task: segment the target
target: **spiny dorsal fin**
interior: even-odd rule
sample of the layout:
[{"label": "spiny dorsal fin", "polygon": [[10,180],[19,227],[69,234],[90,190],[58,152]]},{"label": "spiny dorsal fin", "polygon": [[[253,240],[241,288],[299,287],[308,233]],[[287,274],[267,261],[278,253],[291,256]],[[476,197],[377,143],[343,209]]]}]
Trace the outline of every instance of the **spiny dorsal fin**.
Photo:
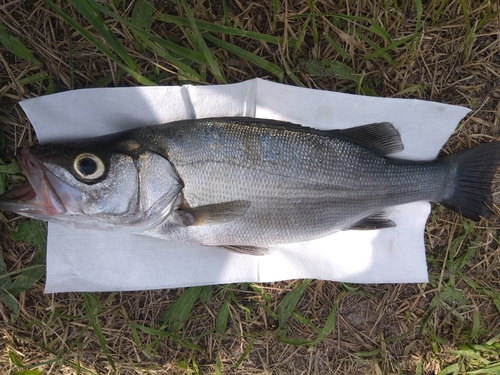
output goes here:
[{"label": "spiny dorsal fin", "polygon": [[380,229],[394,227],[397,225],[391,220],[387,218],[389,214],[385,211],[381,211],[373,214],[362,219],[356,223],[348,229],[361,230],[369,230]]},{"label": "spiny dorsal fin", "polygon": [[188,208],[177,211],[180,216],[181,216],[184,226],[211,225],[231,222],[243,216],[251,205],[250,201],[241,200],[236,201],[232,201],[196,207],[197,208]]}]

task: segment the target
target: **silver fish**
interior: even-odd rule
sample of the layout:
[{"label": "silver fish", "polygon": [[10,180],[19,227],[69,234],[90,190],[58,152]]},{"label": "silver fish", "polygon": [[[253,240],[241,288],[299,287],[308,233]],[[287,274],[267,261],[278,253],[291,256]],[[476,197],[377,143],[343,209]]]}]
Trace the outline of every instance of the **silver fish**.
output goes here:
[{"label": "silver fish", "polygon": [[21,149],[18,159],[30,184],[9,191],[0,197],[0,209],[13,211],[26,216],[89,227],[112,229],[116,227],[126,228],[130,231],[170,240],[199,243],[251,254],[263,254],[270,245],[308,240],[328,235],[336,231],[352,229],[376,229],[394,226],[385,209],[396,205],[422,200],[440,203],[474,220],[491,215],[491,181],[500,162],[500,142],[491,142],[429,163],[394,159],[387,156],[403,149],[399,133],[390,123],[376,123],[343,130],[322,131],[284,122],[249,118],[213,118],[181,121],[138,129],[89,140],[79,144],[57,144]]}]

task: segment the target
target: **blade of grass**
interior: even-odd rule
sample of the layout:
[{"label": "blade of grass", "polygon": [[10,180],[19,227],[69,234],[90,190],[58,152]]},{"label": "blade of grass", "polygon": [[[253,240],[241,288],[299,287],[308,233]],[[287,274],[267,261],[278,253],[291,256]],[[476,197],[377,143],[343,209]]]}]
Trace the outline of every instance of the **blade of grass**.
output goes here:
[{"label": "blade of grass", "polygon": [[497,362],[497,363],[490,365],[484,367],[480,369],[470,371],[466,374],[471,375],[486,374],[484,375],[492,374],[496,374],[500,373],[500,363]]},{"label": "blade of grass", "polygon": [[315,334],[318,334],[322,331],[314,325],[311,321],[311,320],[299,314],[298,312],[294,311],[292,314],[292,315],[296,320],[302,324],[307,326],[314,331]]},{"label": "blade of grass", "polygon": [[362,357],[369,357],[374,356],[381,353],[381,348],[378,348],[373,350],[365,352],[357,352],[353,353],[354,355]]},{"label": "blade of grass", "polygon": [[471,26],[470,18],[468,12],[468,7],[464,0],[460,0],[460,6],[462,13],[464,16],[466,31],[466,38],[462,44],[465,50],[464,55],[464,61],[468,61],[473,47],[474,37],[475,32]]},{"label": "blade of grass", "polygon": [[[431,14],[433,24],[437,22],[441,17],[443,11],[446,7],[448,4],[448,0],[443,0],[445,1],[433,2],[429,2],[429,6],[426,10],[426,14]],[[435,5],[436,3],[439,4],[439,9],[438,7],[437,11],[434,9],[428,9],[431,7]]]},{"label": "blade of grass", "polygon": [[311,345],[313,342],[309,340],[305,339],[298,339],[289,337],[281,336],[278,339],[279,342],[284,343],[289,345],[298,346]]},{"label": "blade of grass", "polygon": [[189,66],[172,57],[169,53],[164,51],[154,43],[150,40],[144,38],[143,40],[146,46],[150,48],[153,51],[159,56],[172,65],[185,75],[188,75],[200,81],[204,81],[200,74],[193,69]]},{"label": "blade of grass", "polygon": [[89,88],[100,88],[105,87],[119,80],[119,76],[120,77],[125,74],[125,70],[122,69],[122,68],[118,68],[120,69],[117,69],[114,75],[115,76],[106,76],[101,78],[89,85]]},{"label": "blade of grass", "polygon": [[366,29],[378,35],[382,38],[389,43],[392,43],[392,40],[390,36],[380,25],[376,24],[373,20],[369,20],[370,24],[370,26]]},{"label": "blade of grass", "polygon": [[134,71],[138,71],[138,68],[135,62],[130,56],[123,46],[113,33],[108,27],[106,23],[97,11],[93,0],[70,0],[72,4],[96,30],[106,41],[114,52]]},{"label": "blade of grass", "polygon": [[[245,322],[248,323],[251,315],[251,309],[244,305],[238,300],[236,296],[232,291],[228,291],[227,298],[226,300],[229,301],[233,302],[236,306],[244,312],[245,318]],[[232,320],[235,331],[238,332],[238,335],[242,335],[242,332],[239,331],[239,328],[237,320],[231,315]],[[247,324],[247,326],[247,331],[249,328]],[[247,333],[250,334],[249,330]]]},{"label": "blade of grass", "polygon": [[415,0],[415,6],[417,13],[416,24],[415,29],[415,33],[419,33],[418,32],[420,29],[421,22],[423,11],[422,1],[420,0]]},{"label": "blade of grass", "polygon": [[216,321],[215,328],[216,326],[216,331],[218,334],[222,334],[226,331],[228,322],[229,314],[229,305],[228,301],[224,301],[216,317]]},{"label": "blade of grass", "polygon": [[388,61],[386,57],[383,56],[389,56],[385,53],[390,50],[394,49],[400,45],[412,40],[415,38],[415,34],[411,35],[396,41],[382,48],[373,43],[372,46],[377,50],[367,55],[363,60],[368,61],[380,55],[385,59],[392,64],[393,62],[392,58],[390,58],[390,56]]},{"label": "blade of grass", "polygon": [[279,336],[278,339],[281,342],[292,345],[296,346],[309,345],[315,345],[323,340],[332,332],[335,327],[338,308],[339,308],[340,300],[344,293],[340,292],[336,297],[332,308],[322,329],[320,329],[313,325],[309,319],[305,318],[298,314],[294,312],[292,313],[295,318],[300,322],[310,327],[317,335],[316,339],[312,340],[304,339],[297,339],[283,336]]},{"label": "blade of grass", "polygon": [[[282,45],[284,42],[283,38],[277,37],[256,32],[242,30],[234,27],[226,26],[221,25],[198,20],[194,20],[197,27],[200,30],[229,35],[244,37],[268,43]],[[185,18],[166,14],[157,14],[156,18],[164,22],[172,23],[178,26],[191,26],[189,20]],[[294,45],[295,43],[292,39],[286,43]]]},{"label": "blade of grass", "polygon": [[265,304],[261,303],[258,305],[271,317],[276,320],[280,319],[279,318],[279,315],[272,311],[270,307]]},{"label": "blade of grass", "polygon": [[481,19],[476,25],[475,23],[475,28],[476,30],[480,30],[485,26],[490,23],[498,22],[497,21],[500,15],[500,8],[495,9],[491,6],[491,2],[489,5],[487,2],[483,2],[482,7],[484,7],[485,8],[484,15]]},{"label": "blade of grass", "polygon": [[134,322],[128,322],[129,326],[135,329],[138,329],[143,332],[149,335],[157,336],[161,338],[161,337],[165,337],[169,336],[169,333],[165,332],[163,329],[159,329],[153,328],[138,324]]},{"label": "blade of grass", "polygon": [[423,375],[423,365],[421,361],[420,361],[418,362],[417,362],[416,366],[415,375]]},{"label": "blade of grass", "polygon": [[254,342],[254,339],[252,338],[251,342],[247,345],[243,351],[243,352],[237,361],[234,366],[235,369],[237,369],[248,355],[253,346]]},{"label": "blade of grass", "polygon": [[278,308],[279,322],[279,326],[276,331],[276,335],[279,337],[285,334],[287,330],[287,321],[291,316],[304,292],[309,284],[311,283],[312,279],[307,279],[302,281],[300,285],[286,295],[280,303]]},{"label": "blade of grass", "polygon": [[[149,358],[150,357],[155,355],[154,351],[157,350],[162,338],[166,337],[181,345],[185,348],[191,351],[194,350],[201,353],[205,350],[202,347],[188,340],[181,338],[178,334],[157,330],[151,329],[148,327],[141,326],[136,324],[135,327],[142,331],[147,332],[151,332],[152,335],[158,336],[158,338],[144,346],[144,349]],[[205,336],[213,335],[213,330],[209,330],[198,336],[194,339],[199,339]],[[131,325],[136,323],[128,322]]]},{"label": "blade of grass", "polygon": [[499,292],[490,290],[483,287],[477,284],[471,279],[468,277],[462,274],[461,279],[477,292],[491,298],[499,313],[500,315],[500,294]]},{"label": "blade of grass", "polygon": [[21,86],[45,80],[45,79],[49,79],[50,77],[47,73],[43,72],[40,72],[20,79],[17,81]]},{"label": "blade of grass", "polygon": [[[145,349],[146,351],[150,350],[153,346],[157,346],[161,338],[167,337],[171,339],[180,344],[186,348],[192,350],[196,350],[202,353],[203,349],[201,347],[187,340],[183,339],[175,333],[165,331],[164,328],[153,328],[145,326],[132,322],[128,322],[128,324],[132,330],[137,329],[149,335],[158,337],[155,343],[146,344]],[[148,356],[152,356],[152,353],[149,353]]]},{"label": "blade of grass", "polygon": [[141,340],[137,332],[137,329],[133,326],[129,324],[130,329],[131,331],[131,335],[134,342],[134,343],[139,350],[144,350]]},{"label": "blade of grass", "polygon": [[11,239],[24,241],[25,242],[37,246],[37,251],[33,257],[29,264],[29,269],[24,268],[20,274],[12,283],[9,288],[8,292],[14,295],[18,294],[30,288],[39,280],[43,277],[45,269],[46,248],[47,244],[46,240],[47,234],[47,226],[45,222],[37,220],[31,219],[20,223],[10,235]]},{"label": "blade of grass", "polygon": [[41,66],[41,62],[37,60],[29,49],[17,38],[7,33],[5,26],[0,23],[0,44],[2,44],[6,47],[9,52],[22,59],[36,64]]},{"label": "blade of grass", "polygon": [[220,350],[217,352],[216,361],[215,375],[222,375],[222,369],[220,357]]},{"label": "blade of grass", "polygon": [[140,83],[146,85],[156,85],[155,83],[149,80],[145,77],[135,71],[121,61],[105,46],[97,40],[98,39],[75,21],[67,14],[50,0],[44,0],[58,15],[72,27],[93,44],[96,48],[113,61],[121,68]]},{"label": "blade of grass", "polygon": [[[172,56],[174,54],[198,64],[207,64],[205,57],[200,53],[181,46],[139,28],[131,22],[120,16],[109,9],[97,3],[96,7],[100,12],[118,21],[124,26],[128,27],[142,38],[143,43],[147,44],[150,49],[172,65],[187,74],[197,78],[198,80],[203,81],[202,77],[194,69]],[[170,53],[166,52],[156,45],[156,44],[172,52]]]},{"label": "blade of grass", "polygon": [[[98,316],[101,309],[99,306],[99,302],[97,298],[93,294],[89,293],[83,293],[84,304],[91,324],[95,333],[102,350],[108,361],[113,370],[116,372],[117,370],[116,366],[109,352],[109,350],[99,322]],[[116,293],[112,293],[106,300],[102,305],[102,306],[106,305],[106,301],[108,301],[112,299]]]},{"label": "blade of grass", "polygon": [[[195,46],[195,48],[199,48],[198,45],[198,40],[197,36],[192,33],[191,28],[190,26],[185,27],[179,26],[179,31],[180,29],[191,46]],[[206,63],[204,64],[208,64],[208,61],[206,61],[206,57],[204,55]]]},{"label": "blade of grass", "polygon": [[[4,261],[3,251],[0,247],[0,300],[11,312],[11,320],[14,321],[17,319],[19,312],[19,307],[18,302],[14,296],[8,291],[12,284],[9,274],[7,267]],[[22,272],[22,269],[17,271]]]},{"label": "blade of grass", "polygon": [[[77,367],[77,363],[65,357],[63,353],[58,353],[46,346],[41,345],[34,343],[37,346],[44,351],[55,357],[49,360],[30,364],[25,367],[39,367],[49,365],[56,363],[60,365],[64,364],[70,366]],[[80,371],[90,375],[98,375],[97,373],[90,370],[84,367],[80,367]],[[79,335],[78,340],[83,336],[83,334],[87,332],[87,329],[90,323],[88,323],[83,329]],[[72,347],[67,348],[67,353],[71,352]]]},{"label": "blade of grass", "polygon": [[15,366],[20,367],[24,367],[23,363],[22,362],[15,353],[10,350],[8,350],[8,356],[10,360]]},{"label": "blade of grass", "polygon": [[308,4],[311,16],[311,24],[313,33],[313,37],[314,45],[317,46],[319,42],[319,37],[318,30],[316,22],[316,15],[314,11],[314,1],[312,0],[308,0]]},{"label": "blade of grass", "polygon": [[180,331],[190,316],[192,308],[198,299],[203,288],[204,287],[192,287],[185,290],[176,301],[169,306],[162,315],[160,319],[163,327],[168,327],[169,333],[176,333]]},{"label": "blade of grass", "polygon": [[214,75],[218,82],[223,83],[228,83],[223,77],[218,65],[215,60],[213,54],[207,46],[203,37],[197,26],[191,11],[184,1],[182,1],[182,7],[189,21],[193,35],[197,38],[198,46],[204,54],[207,61]]},{"label": "blade of grass", "polygon": [[[337,20],[342,20],[349,21],[354,23],[358,26],[363,29],[374,33],[379,36],[387,42],[392,43],[391,37],[383,27],[379,25],[373,20],[368,18],[362,17],[339,14],[310,13],[306,14],[294,15],[289,18],[301,18],[305,17],[318,16],[333,17],[333,24],[337,27],[341,26],[340,25]],[[369,26],[364,25],[363,23],[368,23]]]},{"label": "blade of grass", "polygon": [[314,341],[314,343],[318,343],[324,339],[332,332],[335,327],[338,309],[340,304],[340,300],[345,293],[339,292],[335,298],[333,306],[328,316],[324,326],[321,330],[318,336]]},{"label": "blade of grass", "polygon": [[340,56],[344,59],[349,59],[349,55],[339,45],[327,34],[323,34],[323,36],[329,43]]},{"label": "blade of grass", "polygon": [[277,25],[278,17],[280,2],[279,0],[273,0],[273,17],[272,28],[271,32],[273,33],[276,31]]},{"label": "blade of grass", "polygon": [[311,19],[311,16],[309,16],[305,21],[301,28],[298,36],[297,43],[295,46],[294,51],[295,49],[295,53],[299,53],[298,52],[302,43],[307,32],[307,27]]},{"label": "blade of grass", "polygon": [[200,302],[204,304],[208,302],[213,299],[213,291],[214,291],[212,286],[203,286],[199,295]]},{"label": "blade of grass", "polygon": [[[285,71],[286,73],[298,87],[306,87],[292,71],[285,58],[282,58],[282,62],[285,68]],[[281,79],[280,82],[282,82]]]},{"label": "blade of grass", "polygon": [[227,5],[227,1],[226,0],[222,0],[222,6],[224,15],[225,25],[228,26],[230,25],[230,20],[229,13]]},{"label": "blade of grass", "polygon": [[[375,21],[368,18],[353,16],[348,15],[336,14],[334,17],[348,21],[354,22],[358,26],[366,30],[374,33],[389,43],[393,43],[392,42],[390,35],[386,32],[384,28],[377,24]],[[365,25],[362,23],[370,23],[370,27]]]},{"label": "blade of grass", "polygon": [[[372,56],[369,58],[373,58],[379,55],[388,63],[392,66],[394,64],[394,60],[389,56],[385,50],[381,47],[362,34],[358,34],[358,35],[362,40],[373,48],[377,54],[376,56]],[[365,56],[364,60],[367,61],[367,56],[372,55],[373,53],[366,56]]]},{"label": "blade of grass", "polygon": [[[132,12],[131,20],[132,24],[134,24],[136,28],[141,29],[147,32],[150,32],[152,21],[152,17],[154,12],[154,8],[150,2],[146,0],[137,0],[134,5]],[[137,43],[136,47],[140,52],[144,52],[145,46],[141,36],[137,31],[133,30],[132,31]]]},{"label": "blade of grass", "polygon": [[284,75],[284,71],[280,68],[274,64],[258,56],[239,47],[224,41],[210,34],[203,34],[204,38],[233,54],[238,56],[247,61],[265,70],[278,77],[279,81],[283,81]]}]

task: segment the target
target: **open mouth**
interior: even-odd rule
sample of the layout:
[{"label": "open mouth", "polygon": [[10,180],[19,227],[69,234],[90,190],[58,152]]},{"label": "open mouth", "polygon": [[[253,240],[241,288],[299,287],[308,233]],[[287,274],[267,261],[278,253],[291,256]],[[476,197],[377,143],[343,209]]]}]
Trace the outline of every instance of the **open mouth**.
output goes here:
[{"label": "open mouth", "polygon": [[35,158],[28,147],[20,149],[18,157],[19,162],[26,176],[28,181],[22,185],[11,190],[5,193],[0,196],[0,209],[12,211],[21,214],[36,217],[51,216],[64,214],[67,210],[63,201],[71,195],[75,198],[75,192],[79,197],[80,193],[65,183],[55,176],[44,167],[42,162]]}]

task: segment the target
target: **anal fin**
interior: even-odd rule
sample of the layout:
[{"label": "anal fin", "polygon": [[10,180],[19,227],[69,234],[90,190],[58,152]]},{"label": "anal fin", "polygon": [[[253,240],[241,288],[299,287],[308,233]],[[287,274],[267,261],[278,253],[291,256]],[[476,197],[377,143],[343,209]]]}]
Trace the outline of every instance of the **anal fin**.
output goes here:
[{"label": "anal fin", "polygon": [[244,254],[256,256],[260,256],[268,254],[270,251],[269,249],[262,247],[253,246],[235,245],[220,245],[218,247],[242,254]]},{"label": "anal fin", "polygon": [[382,212],[377,212],[362,219],[349,228],[355,230],[372,230],[394,227],[397,225],[393,221],[388,218],[388,213],[384,211],[380,211]]}]

